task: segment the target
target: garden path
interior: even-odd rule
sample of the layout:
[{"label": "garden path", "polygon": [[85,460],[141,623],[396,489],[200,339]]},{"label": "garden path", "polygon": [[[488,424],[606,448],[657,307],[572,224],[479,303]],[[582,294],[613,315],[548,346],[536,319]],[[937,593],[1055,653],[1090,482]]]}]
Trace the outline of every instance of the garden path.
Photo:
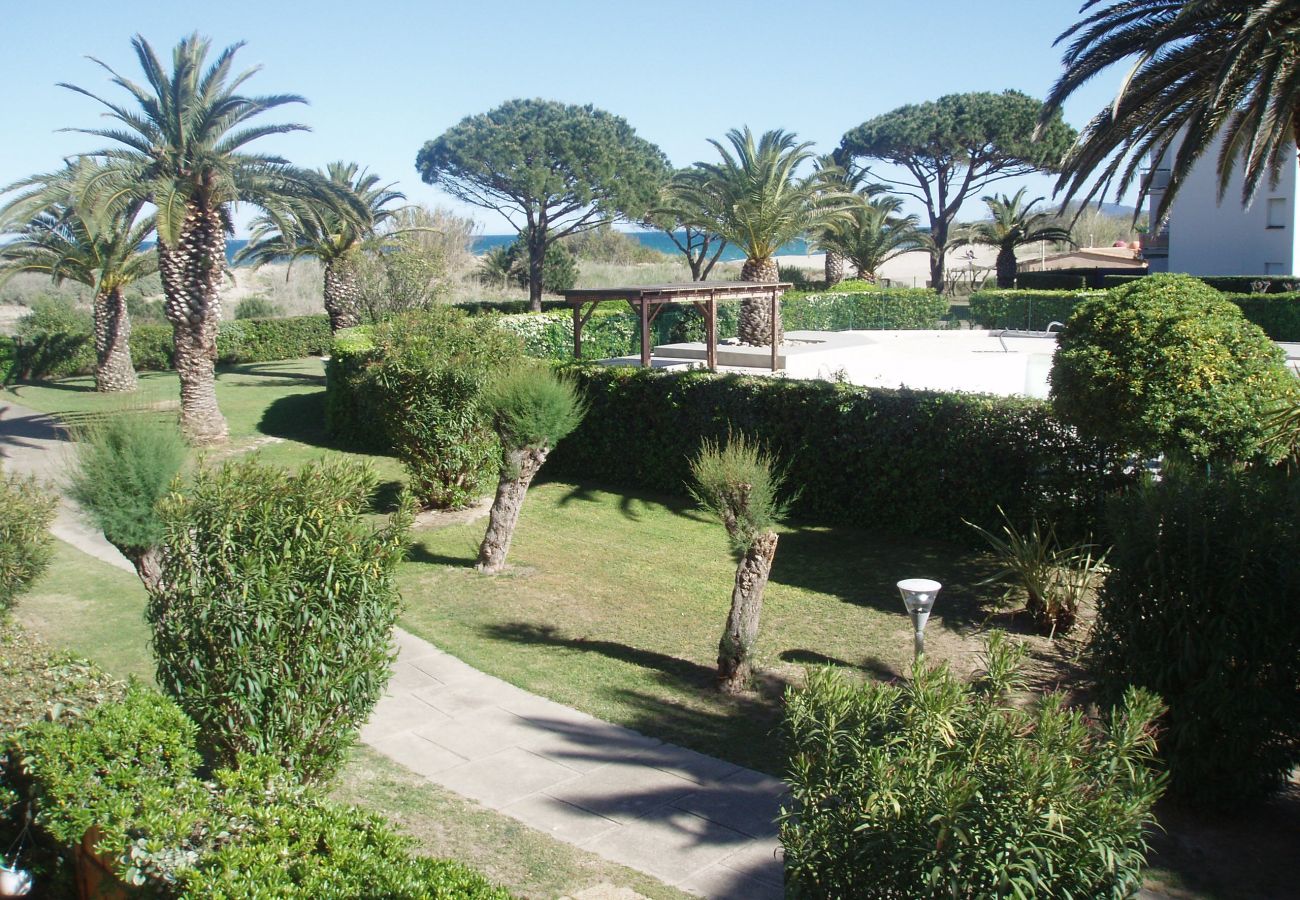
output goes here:
[{"label": "garden path", "polygon": [[[360,736],[367,744],[418,774],[559,839],[648,874],[680,889],[710,897],[758,900],[783,897],[781,860],[774,818],[784,797],[784,785],[777,779],[633,732],[529,693],[477,670],[400,628],[394,634],[399,653],[387,691]],[[69,441],[58,420],[11,403],[0,404],[0,463],[6,469],[56,482],[68,464]],[[92,556],[133,572],[131,565],[98,533],[82,522],[74,506],[65,497],[52,530],[57,537]]]}]

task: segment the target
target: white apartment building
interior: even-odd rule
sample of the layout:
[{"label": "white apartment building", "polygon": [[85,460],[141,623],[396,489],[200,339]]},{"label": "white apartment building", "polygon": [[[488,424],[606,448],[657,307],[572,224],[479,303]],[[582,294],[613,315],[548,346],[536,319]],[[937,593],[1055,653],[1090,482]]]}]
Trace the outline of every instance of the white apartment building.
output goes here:
[{"label": "white apartment building", "polygon": [[[1295,146],[1291,147],[1276,187],[1269,184],[1267,174],[1251,206],[1243,208],[1240,166],[1234,174],[1219,204],[1216,168],[1218,146],[1207,151],[1190,171],[1173,202],[1164,228],[1154,230],[1143,242],[1143,252],[1151,272],[1174,272],[1195,275],[1290,275],[1300,273],[1300,221],[1297,217],[1297,159]],[[1149,196],[1149,220],[1154,224],[1154,215],[1169,179],[1169,168],[1156,162],[1146,176],[1153,180]]]}]

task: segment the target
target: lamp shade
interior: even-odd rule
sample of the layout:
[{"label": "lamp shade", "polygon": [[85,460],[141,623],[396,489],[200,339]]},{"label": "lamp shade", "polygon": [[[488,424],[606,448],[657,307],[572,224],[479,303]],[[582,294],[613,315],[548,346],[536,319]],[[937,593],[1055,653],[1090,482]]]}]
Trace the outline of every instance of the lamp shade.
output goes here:
[{"label": "lamp shade", "polygon": [[930,579],[918,578],[900,580],[897,585],[907,612],[911,615],[921,614],[928,617],[938,593],[942,586],[939,582]]}]

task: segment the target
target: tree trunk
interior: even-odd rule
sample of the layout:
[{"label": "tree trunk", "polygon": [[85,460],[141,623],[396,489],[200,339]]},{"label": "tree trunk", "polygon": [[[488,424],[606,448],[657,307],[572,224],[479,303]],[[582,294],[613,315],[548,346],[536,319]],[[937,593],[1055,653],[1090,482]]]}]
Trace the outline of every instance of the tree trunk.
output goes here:
[{"label": "tree trunk", "polygon": [[931,252],[930,271],[930,284],[933,289],[941,294],[945,292],[946,287],[945,280],[946,276],[945,265],[946,247],[939,250]]},{"label": "tree trunk", "polygon": [[764,590],[767,583],[777,546],[778,536],[775,532],[766,532],[757,536],[737,566],[731,606],[725,630],[719,645],[718,668],[718,684],[721,691],[730,695],[747,691],[752,675],[752,651],[758,635]]},{"label": "tree trunk", "polygon": [[226,239],[223,220],[219,210],[192,201],[175,248],[159,240],[159,268],[165,295],[165,312],[174,329],[175,362],[181,388],[181,427],[194,444],[212,444],[224,442],[228,435],[228,426],[220,411],[215,393],[216,332],[220,319],[220,283],[226,267],[225,251]]},{"label": "tree trunk", "polygon": [[824,271],[826,284],[828,288],[840,283],[844,279],[845,261],[844,256],[832,250],[827,250],[825,254]]},{"label": "tree trunk", "polygon": [[96,390],[102,392],[127,392],[137,390],[137,377],[131,361],[129,342],[131,327],[127,306],[120,288],[98,291],[94,300],[94,338],[96,354],[96,367],[95,372]]},{"label": "tree trunk", "polygon": [[528,487],[549,454],[549,447],[506,451],[496,494],[490,513],[487,531],[480,547],[476,568],[486,574],[497,574],[504,569],[506,559]]},{"label": "tree trunk", "polygon": [[999,251],[996,261],[996,278],[998,287],[1005,289],[1014,288],[1018,267],[1014,247],[1002,246]]},{"label": "tree trunk", "polygon": [[537,240],[531,233],[528,240],[529,263],[529,296],[530,310],[534,312],[540,312],[543,289],[544,271],[544,260],[546,249],[545,239]]},{"label": "tree trunk", "polygon": [[324,306],[330,321],[331,332],[336,332],[341,329],[354,327],[360,324],[360,298],[359,275],[356,258],[350,253],[329,262],[325,265],[323,294]]},{"label": "tree trunk", "polygon": [[144,549],[134,548],[119,548],[132,563],[139,577],[146,588],[151,594],[157,591],[161,583],[162,574],[161,569],[161,562],[158,547]]},{"label": "tree trunk", "polygon": [[[773,341],[773,329],[775,329],[775,343],[780,344],[783,339],[783,330],[779,315],[776,321],[772,321],[770,297],[742,301],[738,319],[738,338],[742,343],[760,346],[769,346]],[[769,257],[764,259],[747,259],[742,268],[740,280],[748,282],[777,282],[779,278],[779,268],[775,259]]]}]

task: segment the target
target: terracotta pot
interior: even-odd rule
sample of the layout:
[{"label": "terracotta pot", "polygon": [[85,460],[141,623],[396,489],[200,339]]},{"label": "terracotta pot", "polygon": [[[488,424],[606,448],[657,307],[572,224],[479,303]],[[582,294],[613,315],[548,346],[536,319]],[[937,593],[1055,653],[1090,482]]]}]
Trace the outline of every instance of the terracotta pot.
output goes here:
[{"label": "terracotta pot", "polygon": [[102,838],[102,833],[95,826],[86,832],[81,843],[74,848],[76,864],[76,879],[79,900],[128,900],[139,893],[116,877],[113,866],[114,860],[111,856],[97,852],[95,848]]}]

